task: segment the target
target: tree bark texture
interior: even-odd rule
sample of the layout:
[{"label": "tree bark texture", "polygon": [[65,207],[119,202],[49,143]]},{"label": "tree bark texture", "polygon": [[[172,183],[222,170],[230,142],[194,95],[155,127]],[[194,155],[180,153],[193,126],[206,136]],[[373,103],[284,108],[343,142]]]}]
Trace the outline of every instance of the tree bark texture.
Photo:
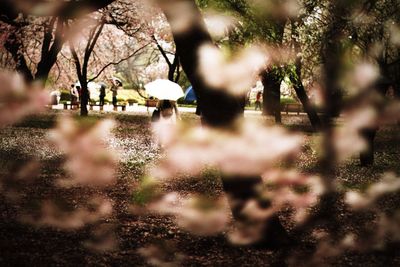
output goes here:
[{"label": "tree bark texture", "polygon": [[276,123],[281,123],[281,117],[280,94],[280,89],[282,78],[275,73],[271,71],[264,71],[261,76],[262,78],[262,83],[264,87],[263,100],[263,113],[267,115],[273,115],[275,119]]},{"label": "tree bark texture", "polygon": [[295,91],[297,96],[302,104],[305,112],[306,112],[312,126],[313,126],[314,130],[317,130],[321,128],[321,122],[316,110],[312,105],[308,97],[302,82],[296,79],[290,78],[291,82],[293,83],[293,87]]}]

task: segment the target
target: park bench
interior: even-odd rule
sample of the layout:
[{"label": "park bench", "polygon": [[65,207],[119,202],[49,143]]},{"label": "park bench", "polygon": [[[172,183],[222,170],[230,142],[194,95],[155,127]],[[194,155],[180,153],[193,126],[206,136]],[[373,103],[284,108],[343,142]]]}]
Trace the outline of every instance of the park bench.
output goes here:
[{"label": "park bench", "polygon": [[103,111],[103,105],[97,104],[90,104],[90,110],[93,110],[93,107],[97,106],[100,107],[100,111]]},{"label": "park bench", "polygon": [[114,111],[117,111],[119,106],[120,108],[121,106],[121,110],[124,111],[126,110],[126,105],[114,105],[113,108]]},{"label": "park bench", "polygon": [[287,115],[289,112],[297,112],[297,114],[298,114],[303,111],[302,105],[297,103],[287,103],[289,104],[284,104],[282,112],[283,111],[286,112]]},{"label": "park bench", "polygon": [[73,107],[79,108],[79,103],[64,103],[64,109],[68,109],[68,105],[70,108],[71,109],[75,108]]},{"label": "park bench", "polygon": [[145,104],[146,108],[147,106],[147,111],[149,111],[149,108],[152,107],[156,107],[158,102],[158,100],[156,99],[146,99]]}]

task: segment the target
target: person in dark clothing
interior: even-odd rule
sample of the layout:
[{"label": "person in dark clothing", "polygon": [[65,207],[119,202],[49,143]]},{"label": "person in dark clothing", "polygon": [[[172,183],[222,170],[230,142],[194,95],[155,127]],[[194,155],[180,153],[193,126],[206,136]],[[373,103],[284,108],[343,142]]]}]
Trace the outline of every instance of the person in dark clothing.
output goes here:
[{"label": "person in dark clothing", "polygon": [[101,84],[100,87],[99,101],[99,105],[103,106],[104,104],[104,99],[106,95],[106,86],[105,84]]},{"label": "person in dark clothing", "polygon": [[79,94],[78,89],[77,91],[77,86],[75,84],[71,84],[70,94],[71,96],[71,103],[74,104],[78,104]]}]

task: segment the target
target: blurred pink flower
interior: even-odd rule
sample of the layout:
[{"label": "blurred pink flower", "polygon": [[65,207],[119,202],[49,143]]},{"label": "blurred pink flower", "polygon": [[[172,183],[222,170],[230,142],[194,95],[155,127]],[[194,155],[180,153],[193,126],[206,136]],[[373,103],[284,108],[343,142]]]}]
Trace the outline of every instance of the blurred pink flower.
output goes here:
[{"label": "blurred pink flower", "polygon": [[194,175],[199,174],[205,167],[215,167],[226,174],[251,175],[258,175],[269,169],[273,165],[282,160],[289,158],[299,152],[303,140],[302,136],[294,134],[290,134],[281,127],[266,127],[247,122],[238,126],[237,129],[229,132],[215,129],[195,127],[188,129],[181,129],[167,138],[169,140],[165,144],[165,156],[157,166],[153,168],[151,174],[158,178],[170,178],[180,173],[188,173]]},{"label": "blurred pink flower", "polygon": [[254,214],[250,213],[247,215],[251,216],[254,215],[258,217],[263,213],[266,218],[281,210],[284,206],[288,205],[294,208],[295,214],[295,220],[299,222],[305,219],[307,209],[317,204],[319,197],[323,194],[324,190],[321,180],[319,177],[311,175],[306,175],[293,170],[288,171],[276,169],[271,169],[263,174],[262,176],[265,186],[261,192],[262,197],[269,200],[272,205],[268,208],[270,211],[262,213],[258,210],[254,210]]},{"label": "blurred pink flower", "polygon": [[247,93],[255,82],[258,77],[259,72],[267,66],[270,62],[269,54],[266,49],[256,46],[244,49],[237,57],[229,61],[225,60],[223,53],[216,46],[202,46],[199,52],[199,58],[200,62],[199,71],[207,83],[214,88],[222,88],[227,89],[229,93],[236,95],[241,95]]},{"label": "blurred pink flower", "polygon": [[362,209],[371,209],[375,208],[374,202],[384,195],[395,192],[400,191],[400,179],[394,173],[388,173],[383,176],[382,180],[378,182],[373,184],[363,193],[358,192],[354,191],[348,191],[345,196],[345,200],[346,204],[350,205],[352,208],[357,210]]},{"label": "blurred pink flower", "polygon": [[181,253],[176,252],[173,246],[167,243],[167,244],[156,245],[154,244],[138,249],[139,254],[144,257],[147,261],[147,263],[153,266],[164,267],[171,267],[182,266],[182,262],[185,256]]},{"label": "blurred pink flower", "polygon": [[49,103],[50,97],[46,91],[36,85],[28,86],[24,81],[20,74],[4,71],[0,71],[0,127],[2,127],[17,122],[26,116],[41,112],[45,109],[45,105]]},{"label": "blurred pink flower", "polygon": [[83,185],[90,186],[107,186],[115,181],[115,169],[118,163],[117,152],[109,148],[106,143],[111,130],[115,123],[110,120],[103,120],[90,127],[79,125],[79,123],[68,117],[64,117],[59,120],[56,128],[49,133],[49,137],[67,157],[64,167],[71,175],[71,178],[59,180],[58,185],[65,186]]},{"label": "blurred pink flower", "polygon": [[21,216],[21,221],[32,224],[42,226],[50,226],[68,230],[76,229],[81,228],[87,224],[95,222],[102,218],[110,215],[112,211],[112,203],[108,200],[104,199],[100,197],[93,197],[89,203],[90,206],[86,208],[79,208],[73,211],[67,211],[60,207],[56,205],[53,201],[49,200],[43,202],[41,207],[41,211],[39,217],[31,215],[26,214]]},{"label": "blurred pink flower", "polygon": [[213,235],[223,231],[229,221],[229,209],[225,199],[224,198],[212,199],[194,195],[184,196],[174,192],[166,195],[158,201],[155,202],[149,205],[149,209],[161,214],[172,215],[175,217],[175,221],[181,228],[198,235]]},{"label": "blurred pink flower", "polygon": [[336,151],[339,159],[344,160],[353,155],[362,152],[366,147],[366,140],[363,139],[361,135],[361,130],[367,128],[373,128],[377,126],[378,117],[378,113],[374,108],[366,106],[367,107],[361,107],[344,114],[344,120],[343,125],[338,126],[335,130],[333,139]]}]

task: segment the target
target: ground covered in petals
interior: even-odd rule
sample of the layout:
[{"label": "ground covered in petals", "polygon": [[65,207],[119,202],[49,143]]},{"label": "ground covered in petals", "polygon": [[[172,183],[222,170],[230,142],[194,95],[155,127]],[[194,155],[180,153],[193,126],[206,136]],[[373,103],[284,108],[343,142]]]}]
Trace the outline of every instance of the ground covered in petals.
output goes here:
[{"label": "ground covered in petals", "polygon": [[[104,266],[269,266],[275,263],[281,252],[249,247],[235,247],[226,240],[225,232],[212,236],[199,236],[186,232],[174,224],[173,217],[153,214],[143,214],[132,212],[132,201],[135,190],[143,177],[146,170],[160,157],[162,152],[152,139],[149,114],[117,114],[107,115],[94,112],[91,116],[95,120],[110,117],[116,120],[117,124],[113,131],[113,137],[107,140],[108,144],[118,152],[119,158],[116,183],[104,189],[79,187],[66,188],[54,186],[55,181],[66,175],[62,165],[65,159],[63,154],[48,142],[48,131],[56,126],[57,111],[29,118],[19,124],[0,129],[0,174],[2,181],[0,188],[0,266],[80,266],[85,265]],[[359,190],[378,180],[383,173],[391,170],[400,175],[400,144],[399,125],[380,129],[376,141],[376,164],[371,167],[361,167],[356,157],[341,164],[338,175],[341,185],[349,189]],[[33,223],[39,217],[40,205],[51,199],[70,210],[78,210],[88,203],[88,198],[94,195],[98,198],[109,198],[112,202],[112,213],[99,220],[83,219],[84,227],[78,227],[72,223],[59,222],[60,227],[49,226],[45,222],[40,225]],[[318,168],[317,163],[318,152],[315,148],[315,144],[318,140],[318,134],[313,133],[305,115],[283,115],[283,125],[293,131],[298,131],[306,135],[307,141],[296,164],[301,171],[312,172]],[[175,191],[183,195],[200,193],[224,197],[221,182],[212,175],[207,179],[200,180],[189,177],[169,182],[160,189],[166,192]],[[334,266],[400,266],[400,258],[394,247],[392,252],[364,254],[348,253],[333,262]],[[374,217],[367,218],[350,216],[344,204],[340,204],[339,221],[343,222],[345,231],[360,232],[360,225],[374,221]],[[381,204],[383,209],[390,209],[398,206],[398,198],[394,196],[383,200]],[[281,218],[289,233],[293,225],[287,210],[282,210]],[[182,119],[189,123],[200,123],[194,114],[186,113]],[[306,250],[313,246],[313,237],[306,237],[302,250]],[[27,173],[38,171],[34,180],[24,181]],[[258,115],[250,115],[249,119],[264,120]],[[266,123],[271,124],[271,119],[266,119]]]}]

